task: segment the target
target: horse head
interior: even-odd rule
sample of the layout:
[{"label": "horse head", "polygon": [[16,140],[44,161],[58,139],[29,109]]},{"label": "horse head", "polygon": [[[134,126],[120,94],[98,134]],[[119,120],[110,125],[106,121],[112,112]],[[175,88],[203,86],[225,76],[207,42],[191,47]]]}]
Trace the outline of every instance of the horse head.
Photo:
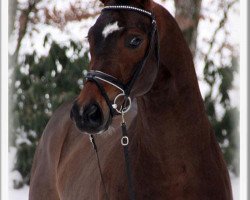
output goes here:
[{"label": "horse head", "polygon": [[158,39],[156,20],[152,12],[152,2],[149,0],[139,0],[135,1],[123,0],[102,0],[105,6],[95,23],[90,29],[88,33],[88,39],[90,46],[90,52],[91,58],[89,67],[89,71],[86,77],[86,81],[83,88],[73,105],[71,112],[71,117],[80,131],[83,131],[92,134],[97,133],[101,133],[107,129],[110,125],[114,116],[124,111],[128,110],[131,103],[131,99],[141,96],[148,92],[151,88],[156,78],[158,71],[159,52]]}]

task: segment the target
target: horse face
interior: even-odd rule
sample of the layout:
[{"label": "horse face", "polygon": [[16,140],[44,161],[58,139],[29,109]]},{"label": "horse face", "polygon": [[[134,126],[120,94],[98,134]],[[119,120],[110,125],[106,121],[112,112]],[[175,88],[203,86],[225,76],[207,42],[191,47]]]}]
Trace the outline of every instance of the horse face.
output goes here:
[{"label": "horse face", "polygon": [[[89,68],[92,70],[97,70],[113,76],[123,83],[125,84],[129,82],[138,66],[144,58],[150,43],[150,36],[152,29],[151,19],[143,14],[134,11],[120,10],[111,10],[102,12],[93,27],[91,27],[88,34],[88,38],[90,46],[90,51],[91,59]],[[108,128],[111,122],[110,110],[100,91],[95,83],[88,81],[85,85],[74,104],[71,112],[71,116],[80,130],[89,133],[98,133],[102,132]],[[130,95],[132,98],[140,96],[149,91],[154,81],[158,71],[157,66],[157,57],[155,52],[149,58],[147,62],[134,85]],[[102,81],[102,85],[111,102],[121,92],[115,87]],[[113,5],[110,1],[108,5]]]}]

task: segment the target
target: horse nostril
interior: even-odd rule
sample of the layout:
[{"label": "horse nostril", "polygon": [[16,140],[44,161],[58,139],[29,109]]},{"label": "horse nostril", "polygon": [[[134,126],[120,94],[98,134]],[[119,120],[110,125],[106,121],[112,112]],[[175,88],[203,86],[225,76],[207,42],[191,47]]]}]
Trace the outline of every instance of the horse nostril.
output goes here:
[{"label": "horse nostril", "polygon": [[102,123],[102,113],[100,108],[97,104],[93,104],[85,108],[83,115],[83,116],[85,119],[84,121],[91,127],[97,127],[101,125]]},{"label": "horse nostril", "polygon": [[90,116],[95,115],[97,111],[98,107],[94,104],[95,105],[91,105],[91,106],[87,108],[86,113],[87,114]]},{"label": "horse nostril", "polygon": [[82,131],[86,131],[88,133],[96,133],[102,130],[103,128],[103,115],[102,111],[100,107],[97,103],[92,103],[86,106],[79,108],[79,105],[75,102],[72,107],[70,115],[70,118],[75,122],[77,127]]}]

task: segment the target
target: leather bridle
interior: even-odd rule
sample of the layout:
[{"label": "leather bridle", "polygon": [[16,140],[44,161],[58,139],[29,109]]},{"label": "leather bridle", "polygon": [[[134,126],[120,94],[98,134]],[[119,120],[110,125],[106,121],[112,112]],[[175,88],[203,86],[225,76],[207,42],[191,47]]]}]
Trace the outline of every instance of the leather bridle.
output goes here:
[{"label": "leather bridle", "polygon": [[[131,101],[130,94],[135,82],[138,78],[140,74],[147,62],[155,46],[155,41],[157,46],[157,61],[159,61],[159,49],[158,40],[157,27],[156,20],[154,14],[148,11],[134,7],[130,6],[125,6],[122,5],[118,6],[107,6],[103,8],[102,12],[105,12],[115,10],[126,10],[131,11],[138,12],[146,16],[150,17],[151,20],[152,30],[150,34],[150,42],[145,54],[142,60],[138,63],[134,72],[130,80],[126,83],[124,83],[113,76],[103,72],[96,70],[91,70],[85,75],[86,81],[90,81],[94,82],[97,86],[101,94],[105,100],[109,108],[111,117],[122,112],[126,113],[130,109]],[[102,82],[107,83],[115,87],[121,91],[121,93],[117,95],[113,102],[111,101],[104,88]],[[117,103],[117,99],[124,96],[124,101],[122,105],[118,108]]]},{"label": "leather bridle", "polygon": [[[137,65],[135,70],[130,80],[126,83],[124,83],[118,79],[113,76],[103,72],[95,70],[90,70],[86,75],[86,82],[91,81],[96,84],[101,94],[105,100],[110,110],[110,116],[112,117],[116,114],[122,114],[122,121],[121,125],[122,133],[121,143],[123,147],[126,166],[126,171],[128,180],[129,200],[135,200],[135,193],[133,189],[130,164],[129,151],[128,147],[129,139],[127,133],[126,123],[124,118],[124,114],[129,111],[131,105],[131,101],[130,94],[133,87],[136,81],[140,75],[154,49],[156,43],[157,68],[159,68],[159,50],[158,39],[157,26],[155,17],[153,13],[145,10],[130,6],[118,5],[120,6],[107,6],[103,8],[102,12],[110,11],[115,10],[125,10],[129,11],[138,12],[146,16],[150,17],[151,20],[152,30],[150,34],[150,40],[149,45],[143,58]],[[109,198],[104,181],[99,158],[97,147],[95,140],[94,135],[90,135],[90,140],[96,153],[101,180],[104,188],[106,200],[110,199]],[[116,96],[113,102],[111,101],[104,88],[102,81],[109,84],[121,91],[121,93]],[[122,97],[124,98],[123,102],[118,109],[117,100]]]}]

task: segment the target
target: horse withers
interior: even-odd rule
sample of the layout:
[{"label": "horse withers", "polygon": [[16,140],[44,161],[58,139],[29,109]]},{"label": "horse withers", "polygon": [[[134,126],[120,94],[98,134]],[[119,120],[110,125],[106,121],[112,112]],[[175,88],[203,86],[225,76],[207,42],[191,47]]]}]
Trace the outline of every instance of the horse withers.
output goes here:
[{"label": "horse withers", "polygon": [[[151,0],[102,0],[105,6],[96,22],[89,30],[88,37],[90,48],[91,60],[84,87],[76,100],[63,105],[54,114],[47,125],[37,148],[33,164],[29,196],[30,200],[84,200],[95,200],[99,199],[122,200],[132,199],[129,193],[129,183],[126,171],[126,164],[121,143],[121,135],[120,122],[127,122],[128,148],[131,180],[134,194],[133,199],[142,200],[232,200],[232,195],[229,175],[219,147],[216,141],[214,133],[206,115],[196,76],[191,53],[176,22],[166,9]],[[98,149],[100,168],[96,156],[89,138],[89,133],[93,136]],[[129,109],[132,101],[132,108]]]}]

